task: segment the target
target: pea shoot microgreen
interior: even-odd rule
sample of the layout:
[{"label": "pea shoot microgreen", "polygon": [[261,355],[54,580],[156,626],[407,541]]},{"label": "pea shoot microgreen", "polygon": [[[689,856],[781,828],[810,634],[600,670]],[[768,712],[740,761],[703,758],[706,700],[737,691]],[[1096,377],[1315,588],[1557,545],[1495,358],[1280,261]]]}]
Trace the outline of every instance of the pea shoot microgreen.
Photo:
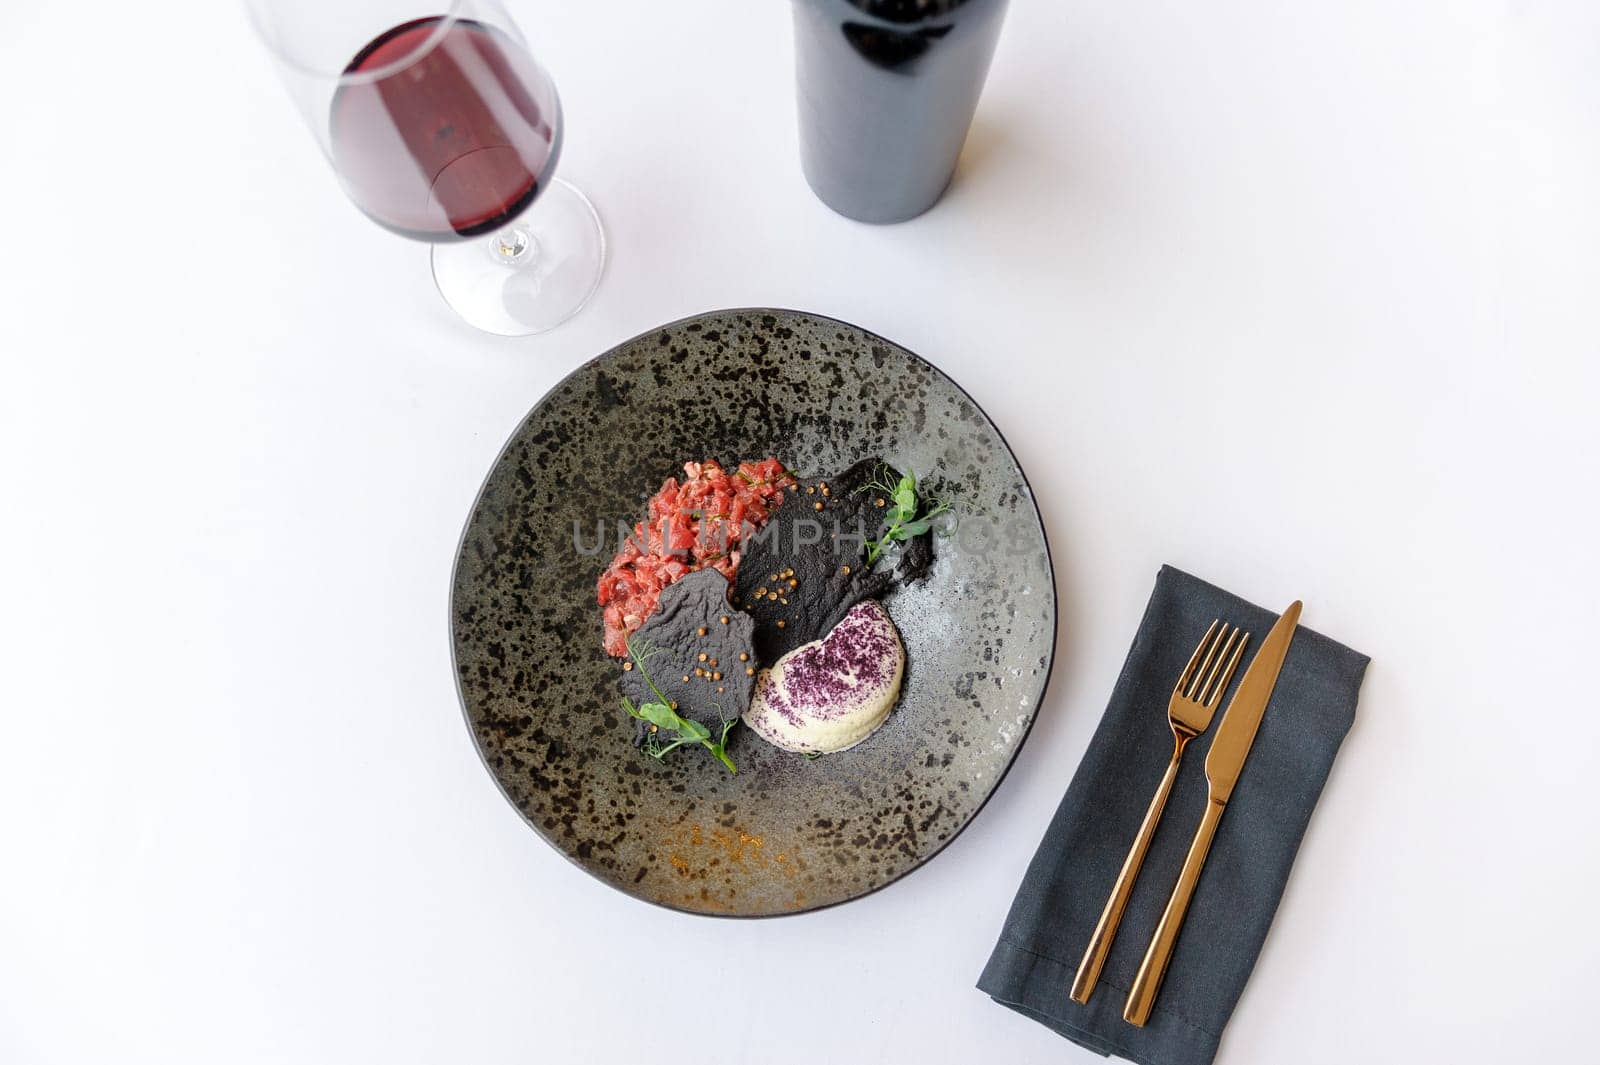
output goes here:
[{"label": "pea shoot microgreen", "polygon": [[887,483],[887,467],[880,471],[880,478],[862,486],[857,491],[875,490],[888,499],[882,537],[867,543],[867,562],[869,566],[875,563],[891,542],[904,541],[927,532],[932,528],[933,519],[951,509],[948,503],[933,499],[927,500],[927,509],[918,517],[917,512],[919,504],[916,474],[910,470],[892,486]]},{"label": "pea shoot microgreen", "polygon": [[[729,733],[738,722],[737,716],[721,722],[720,735],[713,742],[711,729],[704,723],[680,716],[647,672],[645,662],[660,650],[646,643],[636,648],[631,637],[627,643],[628,652],[641,676],[657,700],[636,705],[625,696],[620,700],[623,708],[630,716],[654,727],[647,734],[643,750],[652,757],[662,761],[671,751],[687,744],[698,744],[710,750],[732,774],[738,771],[725,750]],[[669,733],[677,737],[664,743]]]}]

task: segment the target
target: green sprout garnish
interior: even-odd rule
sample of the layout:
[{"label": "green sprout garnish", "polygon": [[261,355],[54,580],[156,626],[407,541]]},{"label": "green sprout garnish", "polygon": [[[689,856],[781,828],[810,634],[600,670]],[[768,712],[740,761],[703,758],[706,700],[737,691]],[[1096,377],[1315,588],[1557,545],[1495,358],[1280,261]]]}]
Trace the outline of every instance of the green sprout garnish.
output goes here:
[{"label": "green sprout garnish", "polygon": [[875,563],[889,543],[908,540],[931,530],[933,519],[951,509],[948,503],[932,499],[928,501],[928,508],[918,517],[917,512],[919,505],[916,474],[909,470],[893,487],[887,483],[887,467],[881,478],[862,486],[858,491],[875,490],[883,493],[889,500],[883,534],[879,539],[867,542],[867,561],[869,566]]},{"label": "green sprout garnish", "polygon": [[[700,722],[680,716],[646,670],[645,662],[660,650],[647,643],[636,649],[631,638],[626,642],[629,655],[656,699],[636,706],[626,696],[621,699],[622,708],[632,717],[653,726],[646,739],[644,749],[652,757],[662,761],[671,751],[687,744],[699,744],[711,751],[732,774],[738,771],[726,751],[726,744],[729,733],[738,722],[737,717],[721,721],[720,736],[713,742],[711,729]],[[661,738],[670,733],[677,737],[664,744]]]}]

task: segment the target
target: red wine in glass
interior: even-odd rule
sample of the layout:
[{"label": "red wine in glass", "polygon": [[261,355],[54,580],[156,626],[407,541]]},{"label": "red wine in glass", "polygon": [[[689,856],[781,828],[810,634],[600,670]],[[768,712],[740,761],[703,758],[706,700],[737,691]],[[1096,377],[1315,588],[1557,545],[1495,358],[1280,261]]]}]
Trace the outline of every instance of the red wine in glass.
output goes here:
[{"label": "red wine in glass", "polygon": [[559,156],[562,124],[558,99],[551,81],[517,41],[505,32],[473,20],[435,16],[404,23],[379,35],[352,59],[330,106],[331,157],[353,200],[372,220],[404,236],[434,242],[461,240],[496,231],[515,219],[548,184]]},{"label": "red wine in glass", "polygon": [[600,284],[606,257],[605,233],[598,213],[584,193],[554,173],[566,131],[556,89],[505,9],[505,0],[448,0],[448,13],[419,18],[419,0],[244,0],[256,30],[272,55],[292,99],[361,211],[397,235],[429,242],[432,276],[443,299],[469,323],[491,334],[519,338],[551,330],[581,310]]}]

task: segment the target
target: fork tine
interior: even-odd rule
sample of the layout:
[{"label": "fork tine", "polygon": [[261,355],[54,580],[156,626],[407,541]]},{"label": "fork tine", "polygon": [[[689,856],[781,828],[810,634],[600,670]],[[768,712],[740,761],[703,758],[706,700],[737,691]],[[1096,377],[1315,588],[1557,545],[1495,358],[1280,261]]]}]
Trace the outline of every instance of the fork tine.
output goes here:
[{"label": "fork tine", "polygon": [[1208,656],[1203,675],[1192,691],[1191,698],[1198,702],[1205,703],[1211,690],[1213,682],[1226,661],[1240,630],[1238,628],[1225,625],[1223,630],[1219,635],[1215,658]]},{"label": "fork tine", "polygon": [[1213,707],[1219,702],[1231,679],[1240,660],[1244,648],[1250,637],[1250,633],[1242,633],[1236,628],[1233,636],[1238,637],[1237,643],[1233,647],[1232,652],[1214,687],[1210,688],[1205,699],[1206,705]]},{"label": "fork tine", "polygon": [[1217,631],[1216,639],[1212,641],[1195,675],[1187,686],[1185,693],[1185,698],[1198,701],[1198,694],[1202,689],[1209,673],[1214,670],[1214,661],[1220,661],[1218,654],[1231,627],[1224,622]]},{"label": "fork tine", "polygon": [[1213,636],[1221,622],[1219,618],[1212,622],[1206,633],[1195,649],[1183,671],[1174,689],[1174,695],[1179,695],[1188,687],[1203,654],[1211,644]]}]

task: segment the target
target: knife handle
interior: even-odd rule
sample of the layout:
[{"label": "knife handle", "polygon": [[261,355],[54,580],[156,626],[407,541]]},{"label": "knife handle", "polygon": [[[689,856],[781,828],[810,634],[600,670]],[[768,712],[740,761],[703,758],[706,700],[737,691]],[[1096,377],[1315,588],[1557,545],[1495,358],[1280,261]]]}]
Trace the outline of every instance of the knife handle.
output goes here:
[{"label": "knife handle", "polygon": [[1180,874],[1175,888],[1128,994],[1123,1016],[1125,1021],[1142,1028],[1147,1021],[1166,971],[1183,922],[1225,805],[1213,799],[1209,800]]},{"label": "knife handle", "polygon": [[1188,738],[1179,735],[1175,740],[1175,749],[1164,775],[1149,806],[1078,967],[1070,993],[1072,1000],[1082,1004],[1087,1003],[1097,983],[1176,777]]}]

